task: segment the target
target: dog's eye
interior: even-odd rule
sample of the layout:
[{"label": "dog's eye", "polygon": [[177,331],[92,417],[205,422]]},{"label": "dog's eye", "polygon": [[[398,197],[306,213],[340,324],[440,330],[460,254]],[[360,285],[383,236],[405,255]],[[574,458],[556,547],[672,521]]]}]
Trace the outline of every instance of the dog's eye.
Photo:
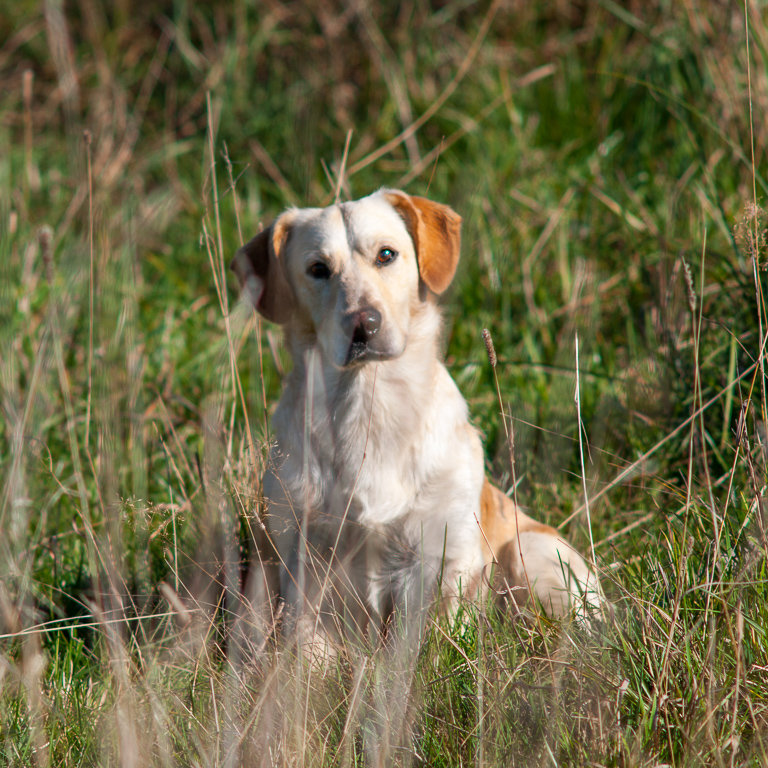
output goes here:
[{"label": "dog's eye", "polygon": [[391,248],[387,247],[382,247],[379,251],[376,258],[376,266],[382,266],[387,265],[396,259],[398,255],[398,252]]},{"label": "dog's eye", "polygon": [[317,261],[310,264],[307,268],[307,274],[316,279],[321,280],[327,280],[330,276],[331,273],[328,265],[321,261]]}]

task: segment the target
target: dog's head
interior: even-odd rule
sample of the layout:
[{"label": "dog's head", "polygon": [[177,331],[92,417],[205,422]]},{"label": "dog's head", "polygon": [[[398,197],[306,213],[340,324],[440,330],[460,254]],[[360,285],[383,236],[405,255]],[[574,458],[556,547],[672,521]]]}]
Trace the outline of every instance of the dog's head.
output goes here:
[{"label": "dog's head", "polygon": [[341,203],[326,208],[290,209],[239,250],[231,266],[255,307],[266,319],[286,325],[290,331],[317,341],[325,357],[338,368],[373,360],[397,358],[405,349],[412,315],[432,295],[444,292],[452,280],[459,259],[461,218],[450,208],[423,198],[411,196],[399,191],[384,189],[360,200]]}]

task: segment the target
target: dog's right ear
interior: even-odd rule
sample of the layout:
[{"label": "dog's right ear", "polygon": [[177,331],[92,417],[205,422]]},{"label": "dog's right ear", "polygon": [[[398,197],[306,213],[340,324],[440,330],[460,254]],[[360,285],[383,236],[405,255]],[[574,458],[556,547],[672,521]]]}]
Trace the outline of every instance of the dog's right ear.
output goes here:
[{"label": "dog's right ear", "polygon": [[255,308],[267,319],[273,322],[283,324],[289,319],[293,302],[293,294],[284,271],[282,256],[290,234],[291,217],[289,212],[282,215],[269,227],[261,232],[238,250],[230,266],[237,276],[242,290],[246,293]]},{"label": "dog's right ear", "polygon": [[399,213],[404,220],[416,248],[420,279],[435,294],[442,294],[451,283],[459,261],[461,217],[449,207],[422,197],[412,196],[398,190],[382,190],[384,197]]}]

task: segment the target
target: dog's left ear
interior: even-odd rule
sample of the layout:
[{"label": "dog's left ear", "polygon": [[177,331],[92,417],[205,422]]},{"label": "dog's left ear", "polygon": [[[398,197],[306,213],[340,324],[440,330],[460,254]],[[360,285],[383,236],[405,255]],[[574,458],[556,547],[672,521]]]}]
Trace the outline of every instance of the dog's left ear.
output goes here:
[{"label": "dog's left ear", "polygon": [[425,285],[433,292],[437,294],[443,293],[448,287],[452,280],[456,270],[460,253],[460,239],[461,217],[449,207],[422,197],[412,196],[397,190],[385,190],[383,193],[388,202],[400,213],[405,222],[416,248],[420,276]]}]

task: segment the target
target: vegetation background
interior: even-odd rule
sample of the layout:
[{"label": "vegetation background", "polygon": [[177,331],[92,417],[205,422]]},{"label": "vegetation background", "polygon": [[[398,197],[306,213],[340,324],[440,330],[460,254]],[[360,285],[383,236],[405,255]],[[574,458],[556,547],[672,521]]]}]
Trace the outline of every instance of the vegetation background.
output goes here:
[{"label": "vegetation background", "polygon": [[[763,294],[768,119],[768,5],[762,0],[592,0],[453,0],[258,2],[0,0],[0,762],[5,765],[364,765],[364,712],[381,663],[379,650],[324,672],[283,664],[271,648],[231,643],[243,561],[251,545],[259,477],[285,355],[277,330],[260,324],[239,304],[227,264],[238,246],[288,204],[319,204],[393,185],[449,203],[464,217],[463,261],[445,304],[447,361],[486,440],[488,471],[507,488],[514,484],[503,419],[512,427],[516,494],[525,505],[595,557],[612,608],[595,629],[466,605],[454,624],[435,619],[418,662],[400,748],[387,759],[394,765],[768,766],[768,589],[766,567],[766,313]],[[503,417],[481,335],[485,327],[495,339]]]}]

